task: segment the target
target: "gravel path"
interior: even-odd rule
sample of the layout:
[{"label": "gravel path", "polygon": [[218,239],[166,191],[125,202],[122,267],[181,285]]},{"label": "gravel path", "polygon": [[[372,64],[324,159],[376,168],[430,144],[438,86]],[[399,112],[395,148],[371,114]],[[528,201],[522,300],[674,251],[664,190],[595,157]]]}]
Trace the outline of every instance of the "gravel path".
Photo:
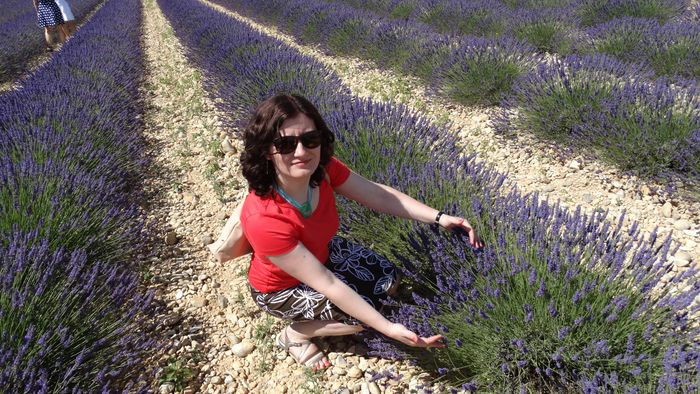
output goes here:
[{"label": "gravel path", "polygon": [[[152,358],[151,366],[158,374],[154,382],[160,392],[295,393],[299,392],[370,393],[420,392],[427,374],[403,364],[366,356],[366,347],[352,338],[336,338],[324,344],[336,366],[318,374],[300,367],[287,354],[272,347],[274,335],[284,326],[281,322],[261,313],[249,297],[245,277],[246,257],[222,265],[214,262],[205,246],[217,235],[231,210],[246,191],[246,185],[240,174],[238,159],[239,142],[227,138],[213,104],[201,87],[200,73],[187,62],[183,50],[154,0],[144,0],[144,37],[149,73],[144,93],[148,107],[145,119],[149,150],[153,162],[145,178],[149,219],[155,230],[143,259],[150,288],[156,291],[157,314],[152,327],[165,342],[167,346]],[[276,37],[331,66],[357,95],[399,101],[421,110],[437,121],[449,120],[460,132],[466,147],[475,150],[500,170],[509,171],[511,180],[524,190],[541,192],[552,200],[558,199],[568,206],[582,205],[587,209],[606,208],[615,216],[624,208],[648,230],[658,225],[664,234],[672,229],[687,256],[677,262],[678,269],[684,269],[700,255],[697,213],[692,214],[688,202],[672,200],[667,201],[653,192],[653,185],[638,185],[633,178],[622,177],[614,170],[580,160],[559,163],[548,148],[524,137],[516,143],[498,138],[488,126],[489,111],[462,107],[428,95],[415,80],[379,70],[356,58],[328,57],[317,49],[297,45],[288,37],[271,28],[258,25],[235,14],[231,14],[265,33]],[[372,371],[389,371],[404,375],[400,380],[371,382]]]},{"label": "gravel path", "polygon": [[[319,392],[405,393],[423,382],[417,377],[423,372],[398,363],[366,356],[366,349],[360,341],[349,338],[336,338],[325,344],[335,367],[319,373],[300,368],[290,356],[272,347],[274,336],[284,326],[281,322],[260,312],[247,291],[246,279],[247,257],[221,265],[214,262],[205,246],[217,235],[231,210],[247,188],[239,170],[238,156],[239,142],[226,139],[213,105],[201,88],[199,73],[186,62],[183,51],[154,0],[146,0],[144,38],[150,73],[144,94],[150,106],[146,117],[147,131],[153,163],[146,177],[149,218],[157,236],[149,242],[152,252],[144,258],[151,289],[155,290],[158,314],[152,326],[168,346],[152,360],[153,368],[160,368],[159,377],[173,371],[181,378],[157,382],[160,393],[175,392],[181,386],[183,392],[278,393]],[[379,382],[369,382],[371,371],[391,370],[404,374],[404,378],[385,387]],[[223,187],[226,193],[216,192]]]}]

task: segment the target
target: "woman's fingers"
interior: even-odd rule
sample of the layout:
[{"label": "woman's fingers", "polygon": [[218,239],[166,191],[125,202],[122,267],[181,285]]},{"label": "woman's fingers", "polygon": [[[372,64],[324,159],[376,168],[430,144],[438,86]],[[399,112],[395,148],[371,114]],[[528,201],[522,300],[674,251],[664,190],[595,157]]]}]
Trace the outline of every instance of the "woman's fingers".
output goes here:
[{"label": "woman's fingers", "polygon": [[455,231],[458,229],[463,231],[467,233],[469,239],[469,243],[477,248],[483,247],[483,242],[479,238],[476,232],[467,220],[463,218],[457,217],[450,217],[450,221],[446,227],[448,229]]},{"label": "woman's fingers", "polygon": [[442,335],[437,334],[439,335],[434,335],[430,337],[424,338],[426,337],[419,337],[416,345],[414,346],[425,347],[445,347],[445,345],[442,341]]},{"label": "woman's fingers", "polygon": [[443,336],[438,334],[430,337],[420,337],[411,331],[403,327],[405,330],[407,335],[401,335],[401,342],[407,345],[417,347],[443,347],[445,346],[442,340]]}]

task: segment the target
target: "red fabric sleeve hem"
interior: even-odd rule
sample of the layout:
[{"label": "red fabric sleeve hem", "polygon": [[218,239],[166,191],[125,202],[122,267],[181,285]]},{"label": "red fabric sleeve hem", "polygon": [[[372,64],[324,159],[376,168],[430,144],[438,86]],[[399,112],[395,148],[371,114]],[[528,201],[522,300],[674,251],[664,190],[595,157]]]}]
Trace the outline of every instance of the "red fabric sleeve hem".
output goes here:
[{"label": "red fabric sleeve hem", "polygon": [[275,256],[281,255],[289,252],[293,250],[299,243],[297,241],[297,243],[293,245],[290,247],[277,250],[273,251],[262,252],[258,253],[266,257]]}]

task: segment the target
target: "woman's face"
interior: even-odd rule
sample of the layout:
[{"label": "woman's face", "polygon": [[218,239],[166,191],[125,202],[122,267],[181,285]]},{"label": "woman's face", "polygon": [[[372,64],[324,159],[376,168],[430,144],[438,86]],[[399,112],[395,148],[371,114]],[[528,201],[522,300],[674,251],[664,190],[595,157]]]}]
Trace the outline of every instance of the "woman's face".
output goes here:
[{"label": "woman's face", "polygon": [[[293,150],[288,153],[280,153],[273,143],[270,145],[268,157],[272,162],[276,170],[277,176],[281,182],[304,179],[308,180],[318,167],[320,161],[321,151],[320,145],[313,148],[307,148],[301,141],[297,140]],[[296,116],[285,120],[279,128],[279,137],[298,137],[306,133],[316,130],[316,126],[313,120],[304,114],[299,114]]]}]

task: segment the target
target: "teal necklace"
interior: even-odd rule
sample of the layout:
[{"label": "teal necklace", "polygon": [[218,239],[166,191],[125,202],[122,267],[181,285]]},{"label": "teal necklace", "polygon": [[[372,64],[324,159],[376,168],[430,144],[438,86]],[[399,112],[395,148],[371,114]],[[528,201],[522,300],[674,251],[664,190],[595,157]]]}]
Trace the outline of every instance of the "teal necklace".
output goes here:
[{"label": "teal necklace", "polygon": [[304,204],[300,204],[290,196],[282,189],[275,183],[275,190],[289,203],[293,206],[298,209],[304,218],[308,218],[312,213],[311,203],[312,199],[312,188],[308,184],[307,195],[307,200]]}]

